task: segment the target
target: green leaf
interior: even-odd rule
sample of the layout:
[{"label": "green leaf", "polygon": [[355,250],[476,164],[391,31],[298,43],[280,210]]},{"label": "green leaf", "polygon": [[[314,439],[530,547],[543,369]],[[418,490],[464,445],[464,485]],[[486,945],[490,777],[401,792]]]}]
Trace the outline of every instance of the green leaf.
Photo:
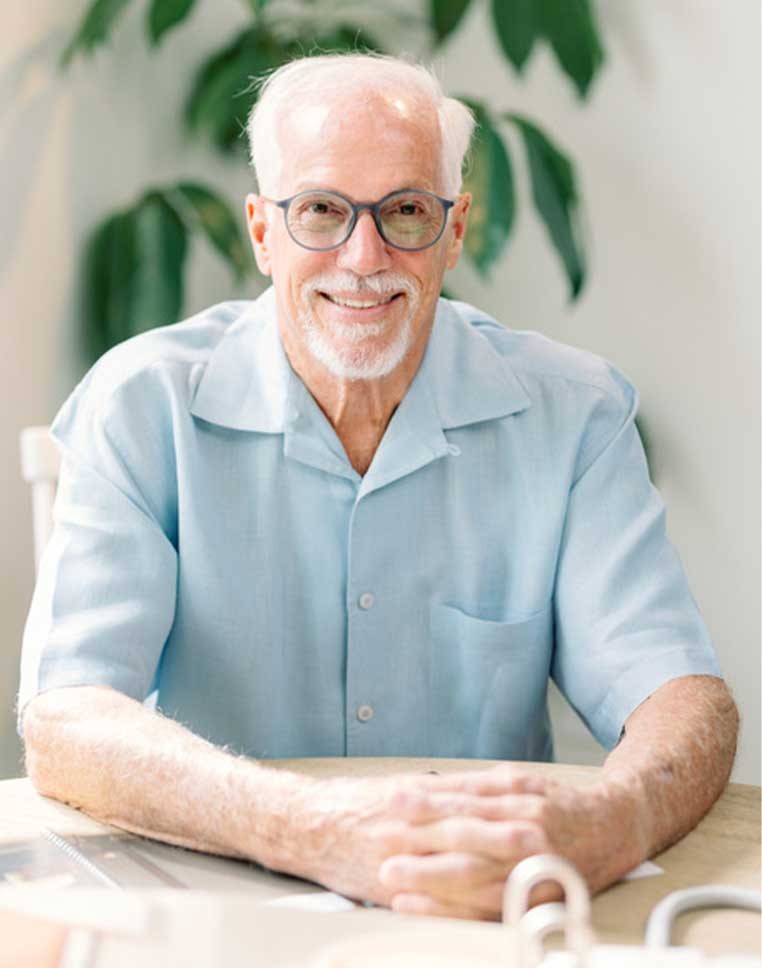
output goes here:
[{"label": "green leaf", "polygon": [[255,15],[260,13],[268,3],[268,0],[247,0],[248,5],[252,11]]},{"label": "green leaf", "polygon": [[438,44],[452,33],[461,21],[470,3],[470,0],[430,0],[430,18],[432,27]]},{"label": "green leaf", "polygon": [[118,342],[129,329],[130,310],[124,294],[129,291],[131,280],[136,270],[137,262],[133,211],[113,214],[100,224],[89,238],[85,251],[83,279],[84,299],[83,314],[84,320],[83,335],[87,359],[93,361]]},{"label": "green leaf", "polygon": [[240,231],[234,215],[224,201],[209,189],[196,183],[180,183],[168,194],[171,201],[178,199],[181,212],[187,211],[190,224],[200,228],[211,243],[228,262],[238,281],[242,280],[251,270],[251,254]]},{"label": "green leaf", "polygon": [[93,49],[106,41],[116,21],[130,2],[130,0],[94,0],[81,22],[77,31],[62,55],[61,63],[63,67],[67,66],[78,52],[91,53]]},{"label": "green leaf", "polygon": [[158,192],[149,192],[131,209],[110,216],[96,228],[87,244],[84,266],[84,328],[85,348],[90,360],[94,360],[114,345],[146,329],[176,321],[180,314],[182,303],[182,276],[186,247],[186,229],[175,211]]},{"label": "green leaf", "polygon": [[535,40],[540,33],[535,0],[492,0],[491,12],[497,36],[503,52],[518,72],[521,72],[532,50]]},{"label": "green leaf", "polygon": [[649,475],[658,488],[659,484],[657,477],[658,473],[652,465],[652,445],[650,432],[649,428],[650,424],[646,423],[643,413],[639,413],[634,419],[635,425],[641,440],[649,471]]},{"label": "green leaf", "polygon": [[476,117],[477,125],[470,153],[470,163],[465,175],[463,191],[472,193],[472,200],[467,231],[464,242],[465,251],[482,275],[486,275],[490,267],[498,258],[504,249],[512,228],[515,214],[515,197],[511,162],[505,146],[486,109],[482,104],[462,99],[468,103]]},{"label": "green leaf", "polygon": [[569,281],[572,299],[577,299],[585,283],[585,265],[578,221],[578,194],[573,166],[569,160],[536,125],[516,114],[505,114],[506,119],[515,124],[521,135],[527,155],[534,204],[550,235],[551,240],[562,262]]},{"label": "green leaf", "polygon": [[339,26],[325,34],[280,40],[258,23],[241,32],[233,41],[207,61],[199,71],[185,109],[186,122],[191,129],[205,129],[215,145],[224,151],[246,147],[245,139],[241,137],[249,113],[258,95],[250,79],[276,68],[298,56],[320,53],[330,50],[379,50],[383,49],[369,35],[353,26]]},{"label": "green leaf", "polygon": [[159,191],[150,191],[138,203],[135,215],[136,242],[138,262],[132,285],[131,331],[135,333],[176,322],[181,314],[183,299],[183,271],[187,245],[187,233],[185,225],[175,210]]},{"label": "green leaf", "polygon": [[157,45],[165,33],[184,20],[188,15],[195,4],[195,0],[152,0],[148,13],[148,29],[150,38],[153,44]]},{"label": "green leaf", "polygon": [[549,41],[562,68],[574,83],[580,97],[586,98],[591,82],[604,61],[604,53],[591,6],[590,0],[536,0],[536,11],[543,34]]},{"label": "green leaf", "polygon": [[365,52],[369,51],[384,52],[382,47],[365,29],[349,24],[342,24],[327,33],[297,39],[300,49],[312,56],[328,52]]},{"label": "green leaf", "polygon": [[185,109],[186,122],[191,129],[205,128],[215,146],[227,152],[238,146],[244,149],[245,143],[241,136],[248,114],[256,99],[256,92],[252,89],[251,78],[278,67],[300,51],[295,45],[279,43],[268,31],[255,24],[240,33],[234,40],[204,63],[197,75]]}]

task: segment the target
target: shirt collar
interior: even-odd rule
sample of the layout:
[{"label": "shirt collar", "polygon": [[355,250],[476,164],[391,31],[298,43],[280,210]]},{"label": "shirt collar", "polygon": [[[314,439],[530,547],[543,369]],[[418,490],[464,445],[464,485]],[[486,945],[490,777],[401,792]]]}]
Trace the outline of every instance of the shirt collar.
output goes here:
[{"label": "shirt collar", "polygon": [[507,359],[472,324],[472,320],[489,318],[470,306],[440,298],[428,347],[416,379],[420,377],[428,383],[443,429],[451,429],[516,413],[530,406],[531,400]]},{"label": "shirt collar", "polygon": [[[283,349],[277,325],[274,288],[270,287],[229,327],[213,351],[199,382],[190,408],[193,415],[213,423],[234,429],[267,433],[284,433],[294,401],[302,395],[303,385],[292,369]],[[469,307],[440,298],[426,353],[407,394],[421,395],[431,404],[442,431],[513,414],[531,406],[530,399],[506,358],[495,349],[489,340],[468,322],[469,316],[484,316]]]},{"label": "shirt collar", "polygon": [[274,288],[269,287],[228,328],[212,352],[196,389],[190,408],[192,415],[222,426],[238,430],[279,433],[284,430],[290,380],[293,373],[282,346],[277,326]]}]

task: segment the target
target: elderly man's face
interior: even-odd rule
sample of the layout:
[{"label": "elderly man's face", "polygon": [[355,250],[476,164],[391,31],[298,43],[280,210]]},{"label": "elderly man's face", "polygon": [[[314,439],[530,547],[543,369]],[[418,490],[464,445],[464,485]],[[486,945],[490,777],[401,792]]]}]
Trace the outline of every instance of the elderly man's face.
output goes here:
[{"label": "elderly man's face", "polygon": [[[339,379],[376,379],[393,372],[403,359],[428,339],[445,269],[455,265],[462,247],[469,197],[462,195],[450,213],[442,237],[432,247],[419,251],[399,251],[383,241],[368,210],[361,213],[350,239],[334,250],[319,252],[300,247],[288,234],[281,209],[260,197],[249,196],[246,209],[259,270],[271,275],[276,291],[280,327],[288,354],[314,367],[315,362]],[[400,188],[419,188],[442,196],[440,142],[435,112],[412,97],[391,95],[329,104],[304,105],[281,122],[279,140],[283,161],[276,198],[285,198],[307,189],[329,189],[356,202],[374,202]]]}]

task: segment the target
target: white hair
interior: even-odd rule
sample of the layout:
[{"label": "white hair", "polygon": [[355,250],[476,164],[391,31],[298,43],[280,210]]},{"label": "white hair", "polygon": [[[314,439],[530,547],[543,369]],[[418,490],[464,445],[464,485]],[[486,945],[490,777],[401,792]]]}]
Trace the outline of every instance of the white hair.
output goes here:
[{"label": "white hair", "polygon": [[247,124],[251,162],[260,192],[274,192],[281,165],[281,154],[276,133],[277,124],[286,109],[301,101],[313,101],[317,98],[344,98],[349,94],[394,90],[414,93],[429,102],[437,115],[441,140],[442,178],[444,192],[449,196],[457,195],[462,185],[462,167],[475,125],[474,115],[464,103],[445,95],[436,75],[427,66],[376,53],[333,53],[299,58],[277,69],[258,82],[260,90],[258,99],[250,113]]}]

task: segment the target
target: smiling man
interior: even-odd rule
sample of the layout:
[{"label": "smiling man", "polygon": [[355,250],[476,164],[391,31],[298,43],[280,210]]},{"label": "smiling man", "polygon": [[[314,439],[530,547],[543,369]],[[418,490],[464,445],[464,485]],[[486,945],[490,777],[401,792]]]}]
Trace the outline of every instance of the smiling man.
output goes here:
[{"label": "smiling man", "polygon": [[[442,121],[453,127],[453,150],[443,154],[439,115],[423,74],[411,89],[398,78],[393,90],[377,86],[379,62],[371,58],[351,63],[340,57],[314,89],[304,78],[312,78],[316,60],[281,74],[283,86],[301,83],[299,111],[275,111],[287,99],[272,82],[250,124],[254,162],[264,194],[247,199],[249,225],[259,269],[273,280],[281,339],[290,363],[334,427],[351,464],[362,476],[368,469],[392,415],[414,379],[428,343],[445,270],[454,266],[460,253],[470,198],[459,194],[461,162],[473,125],[469,112],[457,102],[445,102]],[[272,135],[262,135],[266,125],[277,132],[276,144],[288,147],[273,158]]]},{"label": "smiling man", "polygon": [[[446,97],[426,69],[389,58],[355,55],[298,60],[269,77],[248,126],[259,188],[245,203],[256,263],[274,285],[253,303],[227,303],[119,346],[100,361],[63,406],[52,429],[64,454],[54,534],[44,558],[26,631],[19,708],[30,776],[39,790],[126,829],[199,849],[243,857],[403,911],[485,918],[498,916],[504,879],[519,859],[541,850],[563,854],[597,891],[692,828],[721,792],[732,766],[738,718],[666,528],[663,503],[650,483],[634,420],[638,394],[623,375],[601,358],[524,331],[507,330],[476,308],[440,298],[443,275],[460,257],[471,201],[461,190],[461,166],[474,124],[466,107]],[[610,753],[598,783],[582,791],[551,783],[529,768],[506,766],[459,775],[313,781],[267,765],[267,759],[302,756],[437,756],[539,761],[553,758],[545,692],[551,676]]]}]

